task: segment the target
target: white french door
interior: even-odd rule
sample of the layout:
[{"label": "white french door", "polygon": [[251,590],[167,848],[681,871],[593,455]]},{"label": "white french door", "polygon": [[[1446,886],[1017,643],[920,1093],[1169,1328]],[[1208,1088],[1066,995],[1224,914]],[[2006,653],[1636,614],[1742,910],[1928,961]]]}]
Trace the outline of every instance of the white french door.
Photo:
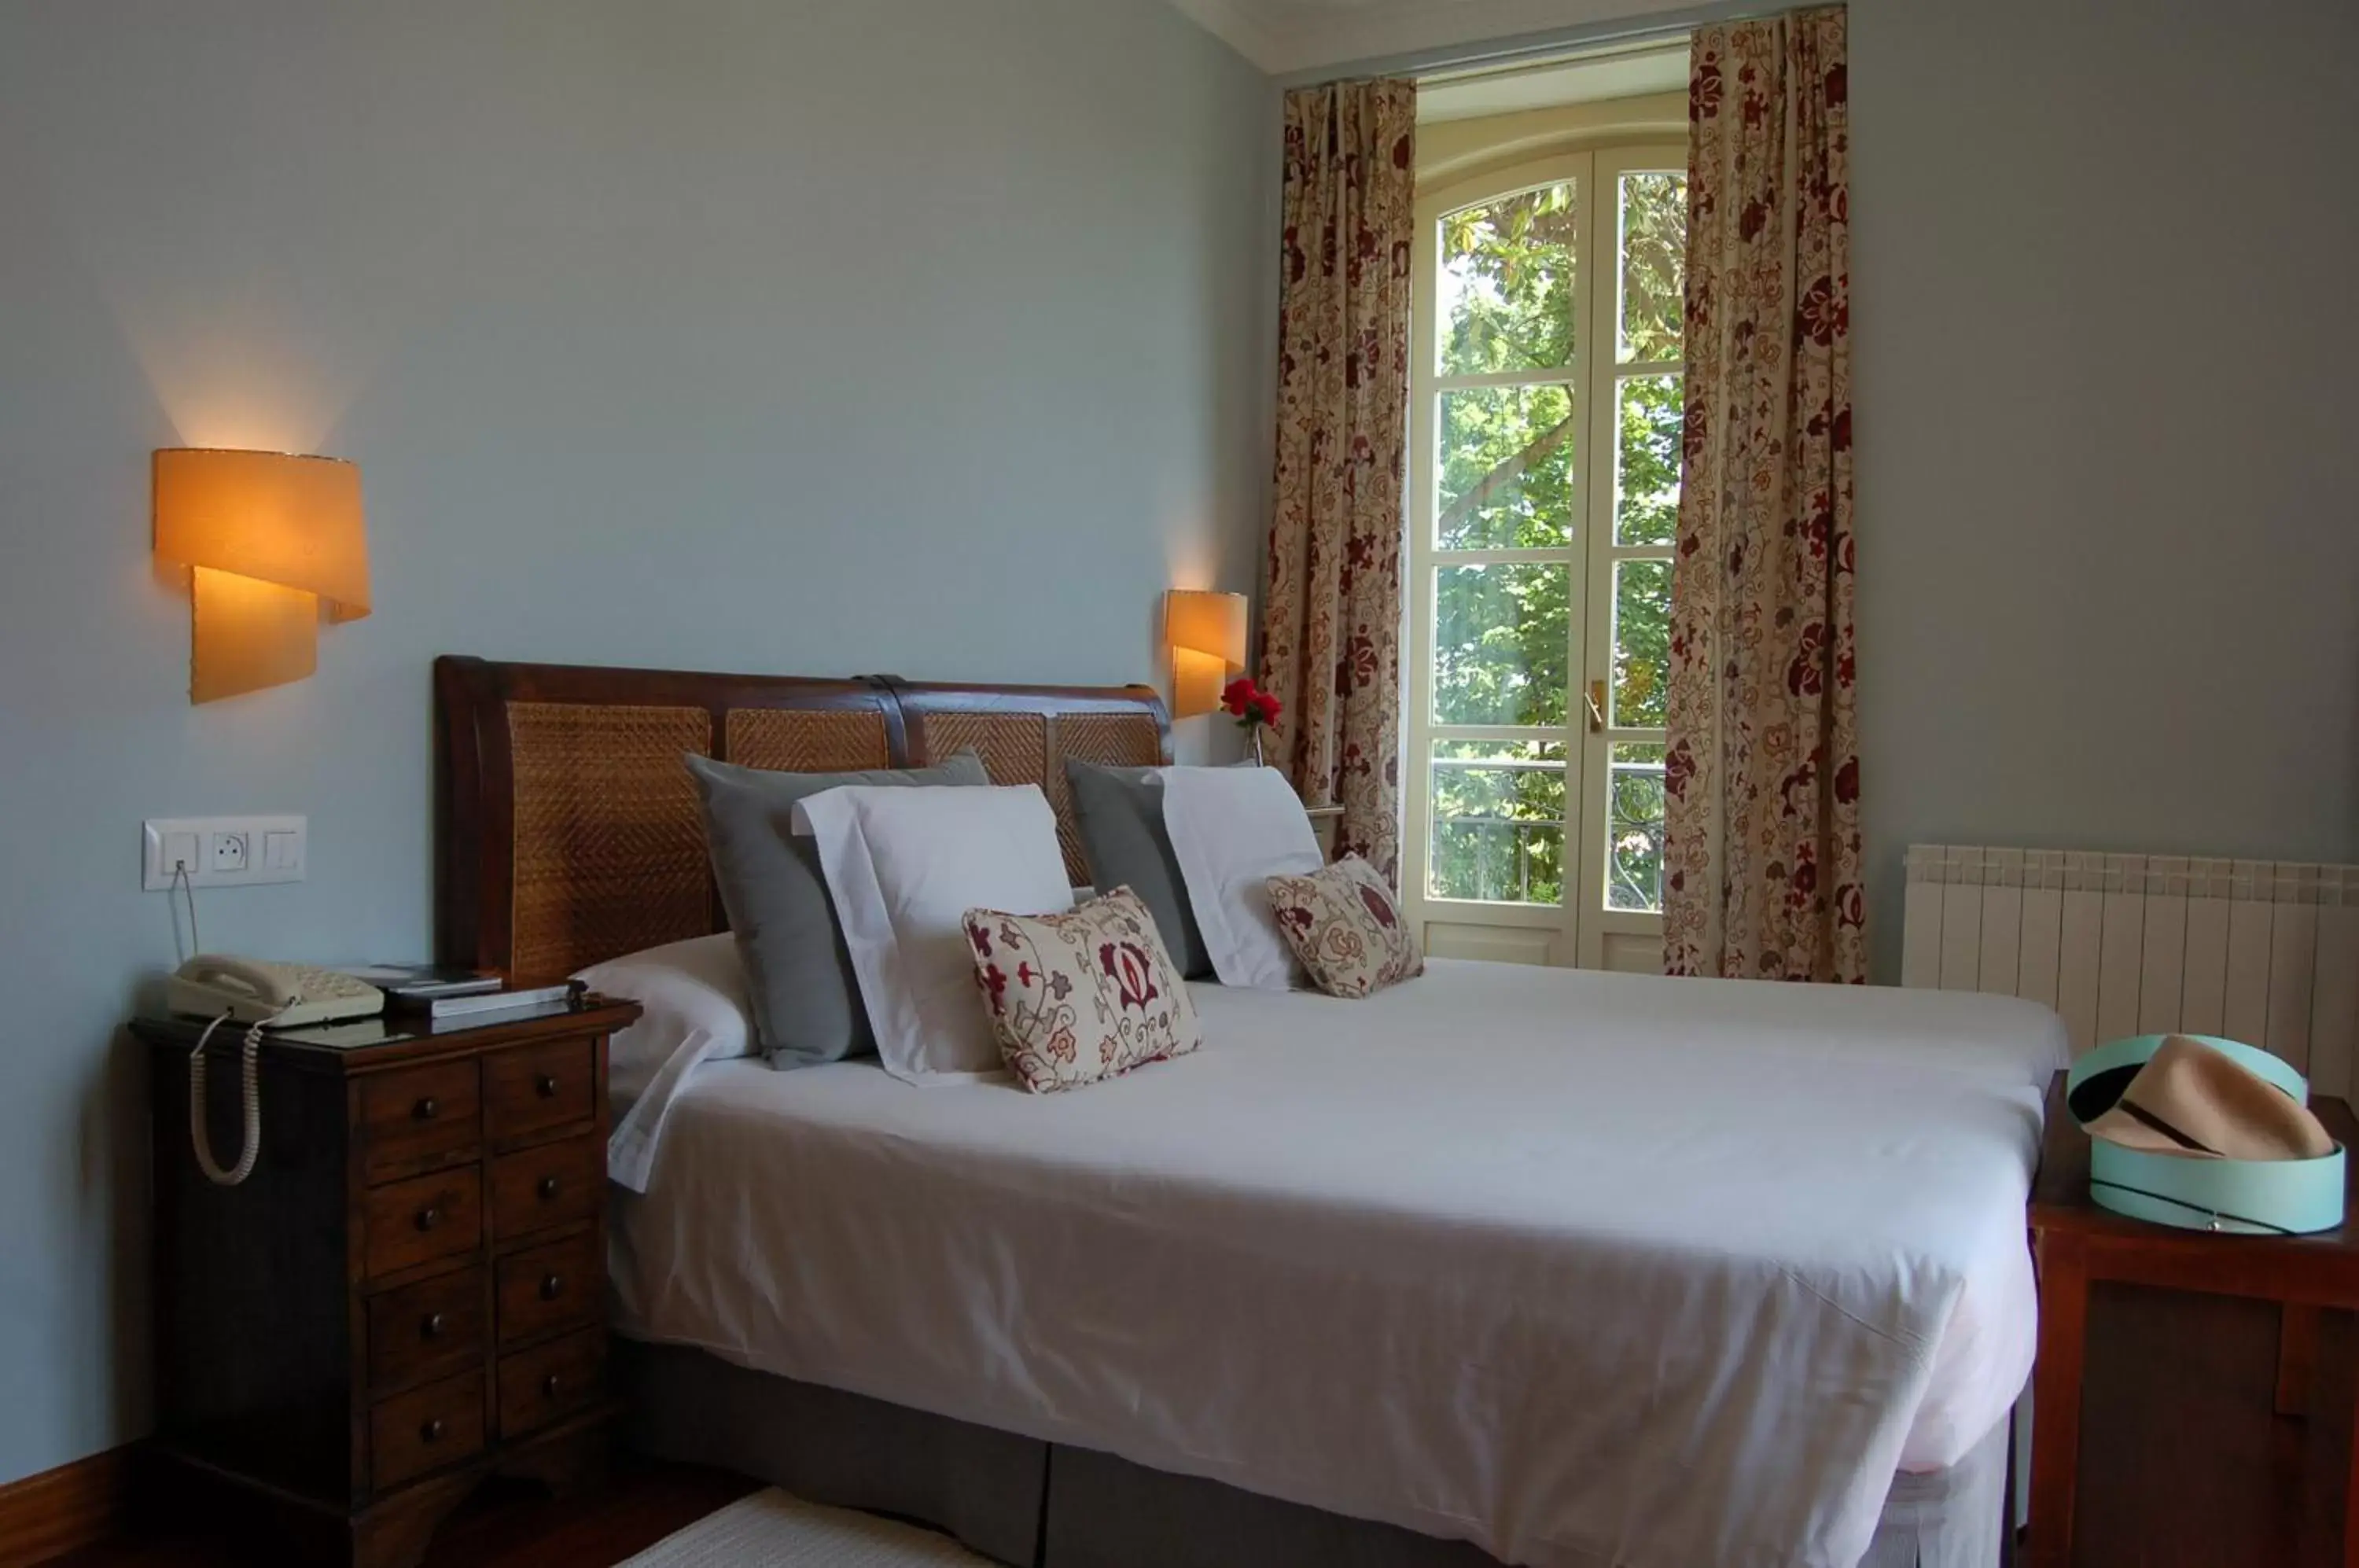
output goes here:
[{"label": "white french door", "polygon": [[1671,553],[1677,514],[1681,397],[1680,270],[1685,250],[1684,147],[1658,144],[1553,155],[1420,194],[1412,377],[1406,894],[1428,950],[1437,954],[1656,971],[1660,966],[1663,719]]}]

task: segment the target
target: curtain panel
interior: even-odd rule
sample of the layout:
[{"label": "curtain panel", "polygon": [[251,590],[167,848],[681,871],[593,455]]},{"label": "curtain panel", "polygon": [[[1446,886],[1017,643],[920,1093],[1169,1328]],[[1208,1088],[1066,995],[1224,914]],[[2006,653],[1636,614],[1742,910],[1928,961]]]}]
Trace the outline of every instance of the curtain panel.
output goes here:
[{"label": "curtain panel", "polygon": [[1702,27],[1690,47],[1685,430],[1670,640],[1665,913],[1667,973],[1864,983],[1866,945],[1854,687],[1854,546],[1850,365],[1846,23],[1841,7]]},{"label": "curtain panel", "polygon": [[1284,104],[1283,248],[1274,504],[1263,585],[1262,681],[1283,703],[1271,753],[1310,806],[1341,805],[1334,849],[1361,855],[1398,886],[1403,516],[1414,224],[1415,86],[1405,80],[1326,85],[1288,93]]}]

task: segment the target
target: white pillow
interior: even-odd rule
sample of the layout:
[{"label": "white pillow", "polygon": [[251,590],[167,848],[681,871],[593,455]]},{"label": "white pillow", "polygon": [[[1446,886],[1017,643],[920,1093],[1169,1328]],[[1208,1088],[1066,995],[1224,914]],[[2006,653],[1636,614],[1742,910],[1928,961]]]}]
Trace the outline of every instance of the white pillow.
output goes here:
[{"label": "white pillow", "polygon": [[1277,924],[1266,882],[1270,876],[1319,870],[1324,860],[1305,809],[1281,772],[1272,768],[1162,768],[1165,822],[1190,901],[1217,978],[1225,985],[1278,990],[1303,984],[1303,972]]},{"label": "white pillow", "polygon": [[809,797],[796,806],[797,822],[812,833],[885,1069],[909,1083],[969,1079],[998,1073],[1000,1053],[975,989],[962,916],[975,907],[1025,915],[1066,912],[1073,903],[1051,809],[1038,786],[1009,787],[842,787]]},{"label": "white pillow", "polygon": [[644,1192],[657,1141],[673,1095],[687,1074],[704,1061],[753,1056],[756,1049],[739,947],[726,931],[627,954],[582,970],[575,976],[593,991],[638,1002],[644,1011],[637,1021],[609,1038],[609,1095],[615,1120],[609,1138],[609,1177],[632,1191]]}]

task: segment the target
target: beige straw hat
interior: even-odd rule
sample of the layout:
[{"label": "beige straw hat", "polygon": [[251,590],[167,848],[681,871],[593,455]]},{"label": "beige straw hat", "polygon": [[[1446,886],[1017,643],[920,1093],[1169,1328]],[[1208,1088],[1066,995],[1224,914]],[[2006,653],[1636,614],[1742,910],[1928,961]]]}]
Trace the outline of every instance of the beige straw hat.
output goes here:
[{"label": "beige straw hat", "polygon": [[2225,1054],[2180,1034],[2167,1037],[2132,1080],[2114,1106],[2086,1124],[2090,1135],[2140,1152],[2195,1159],[2272,1161],[2321,1159],[2337,1147],[2317,1117],[2304,1105]]}]

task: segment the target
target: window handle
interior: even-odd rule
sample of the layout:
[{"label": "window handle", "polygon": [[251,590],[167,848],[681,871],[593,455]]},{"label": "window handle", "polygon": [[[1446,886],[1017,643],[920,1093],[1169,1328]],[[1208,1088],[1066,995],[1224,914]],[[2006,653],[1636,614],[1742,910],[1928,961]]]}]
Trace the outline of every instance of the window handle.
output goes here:
[{"label": "window handle", "polygon": [[1602,734],[1607,728],[1604,706],[1607,695],[1607,683],[1603,679],[1590,681],[1585,694],[1589,718],[1589,730],[1591,734]]}]

